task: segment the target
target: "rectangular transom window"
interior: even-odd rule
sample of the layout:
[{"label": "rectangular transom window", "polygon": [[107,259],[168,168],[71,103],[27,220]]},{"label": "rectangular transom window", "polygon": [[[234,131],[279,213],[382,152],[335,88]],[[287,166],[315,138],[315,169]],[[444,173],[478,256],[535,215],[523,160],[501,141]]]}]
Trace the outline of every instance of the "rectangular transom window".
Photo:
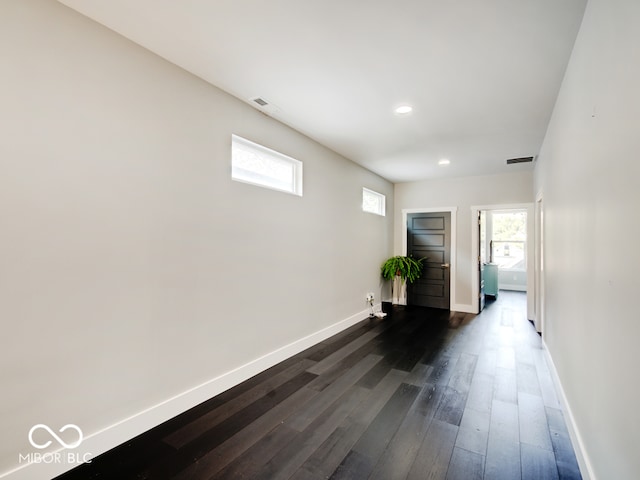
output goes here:
[{"label": "rectangular transom window", "polygon": [[383,216],[385,216],[385,195],[363,187],[362,200],[362,207],[363,211]]},{"label": "rectangular transom window", "polygon": [[232,135],[232,179],[238,181],[302,196],[302,162],[236,135]]}]

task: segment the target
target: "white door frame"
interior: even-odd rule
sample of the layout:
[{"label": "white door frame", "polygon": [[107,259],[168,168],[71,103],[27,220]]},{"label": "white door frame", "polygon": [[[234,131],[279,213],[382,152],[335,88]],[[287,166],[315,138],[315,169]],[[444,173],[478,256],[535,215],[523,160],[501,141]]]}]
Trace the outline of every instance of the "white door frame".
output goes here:
[{"label": "white door frame", "polygon": [[407,242],[408,214],[419,213],[428,213],[449,212],[451,216],[450,254],[450,311],[466,311],[465,309],[457,308],[455,301],[456,269],[457,243],[456,245],[457,229],[457,207],[430,207],[428,208],[422,208],[402,209],[402,255],[407,255]]},{"label": "white door frame", "polygon": [[479,282],[477,269],[479,253],[478,212],[482,210],[506,210],[513,209],[526,210],[527,214],[527,250],[526,254],[527,262],[527,318],[531,320],[535,320],[535,261],[534,253],[535,235],[535,224],[534,203],[521,203],[515,204],[483,205],[471,206],[471,220],[472,224],[471,233],[471,243],[472,273],[471,277],[472,305],[475,313],[479,313]]},{"label": "white door frame", "polygon": [[545,308],[545,302],[544,295],[545,291],[544,284],[544,213],[543,194],[541,190],[536,196],[535,211],[535,226],[536,230],[535,239],[535,293],[535,314],[534,323],[537,331],[544,335],[544,326],[545,318],[544,314]]}]

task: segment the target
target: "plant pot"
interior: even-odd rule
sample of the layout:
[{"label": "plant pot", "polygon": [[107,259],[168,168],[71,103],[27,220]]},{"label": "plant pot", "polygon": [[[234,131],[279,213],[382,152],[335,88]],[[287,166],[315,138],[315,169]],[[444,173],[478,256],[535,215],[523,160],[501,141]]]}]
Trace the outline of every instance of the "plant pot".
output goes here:
[{"label": "plant pot", "polygon": [[400,275],[396,275],[393,280],[393,284],[392,289],[393,293],[392,304],[395,305],[406,305],[407,303],[406,283]]}]

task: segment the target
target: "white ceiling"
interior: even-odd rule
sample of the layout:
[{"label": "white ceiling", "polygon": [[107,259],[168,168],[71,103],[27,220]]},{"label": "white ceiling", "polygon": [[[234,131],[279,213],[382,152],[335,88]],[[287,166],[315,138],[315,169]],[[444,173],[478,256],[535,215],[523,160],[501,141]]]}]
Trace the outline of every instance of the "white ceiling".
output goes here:
[{"label": "white ceiling", "polygon": [[[452,176],[487,174],[531,169],[533,165],[506,166],[505,159],[538,154],[586,4],[584,0],[170,0],[58,0],[246,102],[258,96],[272,103],[264,110],[282,122],[394,182]],[[402,117],[393,114],[394,107],[404,102],[415,107],[412,114]],[[452,161],[448,167],[437,166],[442,157]]]}]

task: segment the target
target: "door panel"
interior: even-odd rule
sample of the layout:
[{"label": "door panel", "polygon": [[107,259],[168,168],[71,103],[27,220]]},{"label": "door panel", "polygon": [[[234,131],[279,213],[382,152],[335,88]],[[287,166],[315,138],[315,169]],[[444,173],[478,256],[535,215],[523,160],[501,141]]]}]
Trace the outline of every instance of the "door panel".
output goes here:
[{"label": "door panel", "polygon": [[413,233],[413,246],[417,248],[422,247],[443,247],[444,245],[445,238],[443,234],[429,234]]},{"label": "door panel", "polygon": [[429,280],[433,280],[444,281],[444,272],[442,268],[426,268],[423,272],[422,279]]},{"label": "door panel", "polygon": [[413,224],[414,228],[418,229],[427,230],[444,230],[444,220],[442,217],[434,218],[424,218],[415,218]]},{"label": "door panel", "polygon": [[417,258],[426,258],[422,277],[412,285],[408,286],[407,294],[409,304],[421,306],[446,309],[450,309],[450,240],[451,218],[450,212],[440,212],[436,213],[430,213],[408,214],[407,219],[407,254]]}]

